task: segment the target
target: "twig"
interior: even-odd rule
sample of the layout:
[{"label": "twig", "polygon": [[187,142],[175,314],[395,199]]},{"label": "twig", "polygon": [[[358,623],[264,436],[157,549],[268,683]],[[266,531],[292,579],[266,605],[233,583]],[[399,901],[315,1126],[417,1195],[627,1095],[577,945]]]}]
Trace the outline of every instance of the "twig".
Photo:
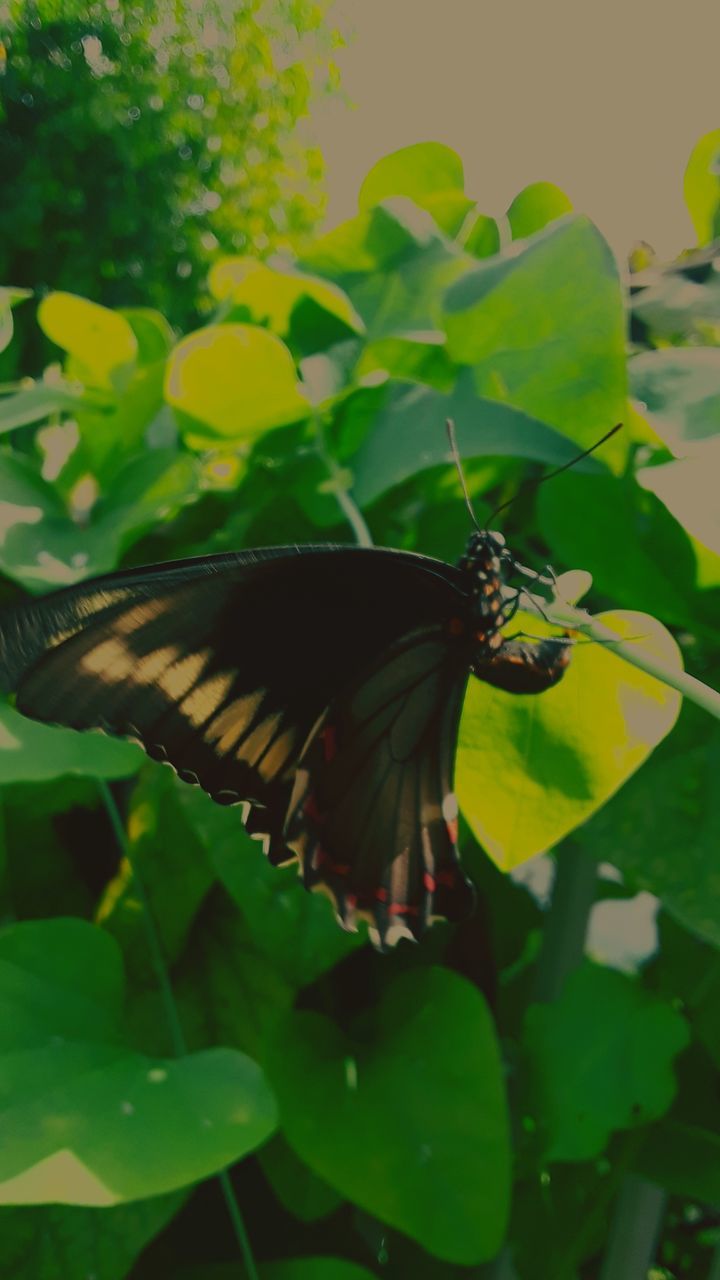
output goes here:
[{"label": "twig", "polygon": [[352,529],[358,546],[373,547],[373,540],[368,527],[359,508],[351,496],[344,482],[343,470],[338,465],[327,447],[323,425],[319,415],[315,415],[314,420],[317,438],[316,447],[318,455],[325,466],[331,481],[331,492]]},{"label": "twig", "polygon": [[[188,1050],[158,932],[147,891],[136,865],[133,861],[128,840],[117,806],[107,783],[100,779],[98,786],[116,838],[124,858],[132,868],[133,879],[143,908],[142,914],[151,960],[160,989],[175,1056],[179,1058],[187,1056]],[[248,1280],[260,1280],[244,1221],[227,1169],[216,1174],[242,1256]]]},{"label": "twig", "polygon": [[627,1174],[615,1205],[611,1222],[609,1239],[598,1280],[645,1280],[654,1260],[657,1242],[665,1211],[666,1194],[663,1189],[633,1174]]},{"label": "twig", "polygon": [[612,644],[612,652],[631,664],[662,681],[720,720],[720,694],[683,670],[679,670],[648,654],[642,645],[628,641],[585,611],[555,599],[547,601],[528,592],[523,592],[523,597],[530,603],[532,610],[555,625],[580,632],[599,642]]}]

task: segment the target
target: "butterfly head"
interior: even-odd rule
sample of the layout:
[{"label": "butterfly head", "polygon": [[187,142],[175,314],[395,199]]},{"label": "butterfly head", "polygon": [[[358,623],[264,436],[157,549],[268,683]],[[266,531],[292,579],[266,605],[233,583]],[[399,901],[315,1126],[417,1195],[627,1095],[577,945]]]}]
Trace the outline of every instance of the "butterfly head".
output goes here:
[{"label": "butterfly head", "polygon": [[459,562],[459,567],[479,582],[502,578],[503,564],[509,556],[504,537],[499,531],[472,531],[466,546],[465,551]]}]

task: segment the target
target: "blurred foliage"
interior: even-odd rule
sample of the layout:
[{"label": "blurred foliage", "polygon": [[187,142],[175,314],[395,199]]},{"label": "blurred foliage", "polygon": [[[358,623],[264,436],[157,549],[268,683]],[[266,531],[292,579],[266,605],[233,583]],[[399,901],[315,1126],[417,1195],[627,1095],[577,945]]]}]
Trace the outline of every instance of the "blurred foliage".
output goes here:
[{"label": "blurred foliage", "polygon": [[[69,289],[110,306],[150,303],[183,328],[195,318],[208,263],[217,251],[260,254],[288,248],[314,225],[323,210],[322,156],[299,139],[295,129],[316,94],[333,90],[337,78],[332,59],[333,34],[318,0],[230,0],[87,3],[82,0],[5,0],[0,5],[0,35],[4,45],[0,76],[0,169],[4,180],[0,213],[0,280],[37,289]],[[38,350],[28,336],[22,371]]]},{"label": "blurred foliage", "polygon": [[[480,1279],[505,1237],[504,1273],[522,1280],[590,1280],[600,1274],[609,1213],[629,1173],[655,1179],[672,1197],[655,1263],[676,1280],[707,1274],[720,1220],[720,1082],[717,734],[695,707],[679,709],[676,693],[600,645],[581,644],[561,685],[533,700],[470,684],[457,756],[463,860],[480,893],[476,915],[381,956],[337,926],[328,902],[303,891],[293,868],[272,869],[237,819],[126,745],[27,723],[8,706],[2,713],[0,911],[9,925],[0,936],[0,1261],[13,1277],[76,1276],[226,1280],[246,1275],[214,1173],[229,1165],[235,1195],[245,1214],[261,1280]],[[365,179],[356,217],[305,244],[302,259],[261,263],[246,245],[212,260],[213,319],[178,338],[142,280],[130,307],[83,297],[81,272],[44,297],[37,319],[59,362],[0,396],[0,567],[3,599],[41,592],[119,566],[281,542],[373,540],[456,560],[469,527],[443,424],[452,415],[479,521],[513,496],[501,526],[522,563],[593,570],[592,606],[635,643],[712,683],[720,605],[720,547],[713,540],[717,490],[686,498],[677,468],[709,473],[718,445],[714,248],[663,267],[645,250],[630,281],[628,344],[625,281],[598,231],[550,183],[528,186],[497,219],[465,192],[461,159],[439,144],[416,145],[386,158]],[[601,452],[539,489],[525,483],[572,458],[620,420],[626,425]],[[657,896],[659,945],[633,942],[645,890]],[[0,344],[10,349],[22,292],[0,291]],[[99,789],[109,777],[123,825],[118,831]],[[158,943],[171,982],[178,1029],[158,963]],[[541,878],[556,862],[557,890],[549,896]],[[287,628],[313,627],[312,603]],[[554,845],[554,858],[519,865]]]}]

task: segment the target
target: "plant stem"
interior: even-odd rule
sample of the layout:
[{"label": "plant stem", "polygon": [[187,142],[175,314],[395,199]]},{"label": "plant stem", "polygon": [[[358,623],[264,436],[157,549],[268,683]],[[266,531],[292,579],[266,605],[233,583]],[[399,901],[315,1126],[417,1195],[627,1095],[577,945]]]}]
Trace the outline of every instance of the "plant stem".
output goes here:
[{"label": "plant stem", "polygon": [[624,639],[585,611],[555,600],[549,602],[524,592],[524,596],[541,616],[558,626],[578,631],[601,643],[611,643],[613,652],[629,663],[662,681],[720,720],[720,694],[683,670],[679,670],[650,655],[640,645]]},{"label": "plant stem", "polygon": [[571,840],[566,839],[556,853],[556,872],[551,905],[545,920],[542,942],[536,968],[533,995],[534,1001],[549,1002],[557,999],[567,978],[582,960],[589,917],[595,898],[597,883],[597,862]]},{"label": "plant stem", "polygon": [[316,415],[314,419],[317,437],[317,452],[327,471],[332,483],[332,493],[342,512],[350,525],[358,546],[369,547],[373,546],[373,540],[368,527],[361,512],[344,483],[343,470],[338,465],[327,447],[324,430],[320,417]]},{"label": "plant stem", "polygon": [[614,1207],[608,1243],[598,1280],[645,1280],[654,1259],[657,1241],[665,1212],[666,1194],[663,1189],[634,1174],[627,1174]]},{"label": "plant stem", "polygon": [[[105,781],[99,780],[98,785],[112,828],[124,858],[131,867],[135,886],[142,905],[143,921],[152,964],[160,990],[175,1056],[179,1058],[187,1055],[188,1049],[173,992],[168,969],[163,953],[160,938],[147,891],[136,864],[132,858],[129,843],[119,811],[109,786]],[[242,1256],[248,1280],[260,1280],[242,1214],[238,1205],[227,1168],[216,1174]]]}]

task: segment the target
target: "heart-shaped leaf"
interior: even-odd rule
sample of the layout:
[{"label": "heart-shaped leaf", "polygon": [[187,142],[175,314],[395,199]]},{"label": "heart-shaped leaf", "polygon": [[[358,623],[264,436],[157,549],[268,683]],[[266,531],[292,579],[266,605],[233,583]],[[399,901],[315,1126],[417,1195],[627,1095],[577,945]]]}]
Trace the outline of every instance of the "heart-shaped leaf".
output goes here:
[{"label": "heart-shaped leaf", "polygon": [[[596,228],[585,218],[569,218],[550,225],[520,248],[516,245],[468,271],[449,288],[445,301],[445,327],[451,357],[459,363],[471,365],[478,394],[505,402],[563,430],[581,445],[590,445],[614,423],[622,420],[626,393],[625,326],[620,285],[614,257]],[[604,458],[621,456],[624,446],[617,440],[604,451]]]},{"label": "heart-shaped leaf", "polygon": [[6,704],[0,704],[0,785],[21,782],[43,782],[70,774],[94,778],[112,779],[132,775],[142,766],[145,756],[138,746],[100,733],[80,733],[75,730],[50,726],[30,720]]},{"label": "heart-shaped leaf", "polygon": [[[680,694],[617,656],[608,645],[578,643],[568,671],[558,686],[539,695],[514,695],[471,680],[461,722],[456,787],[463,814],[484,848],[501,869],[508,870],[555,844],[598,809],[642,763],[671,729],[679,713]],[[670,666],[681,666],[679,651],[672,637],[653,617],[625,612],[599,615],[617,634],[630,639]],[[538,629],[536,623],[527,621],[530,631]]]},{"label": "heart-shaped leaf", "polygon": [[551,1005],[531,1005],[526,1013],[525,1044],[530,1060],[532,1106],[541,1127],[545,1157],[550,1160],[584,1161],[600,1154],[612,1132],[662,1116],[676,1092],[671,1062],[690,1040],[687,1025],[679,1013],[626,975],[587,963],[570,976],[559,999]]},{"label": "heart-shaped leaf", "polygon": [[277,1093],[286,1138],[309,1167],[347,1198],[419,1241],[426,1250],[452,1263],[471,1264],[493,1256],[502,1242],[508,1205],[509,1143],[501,1065],[492,1021],[482,998],[468,983],[449,972],[430,968],[403,973],[392,985],[371,1018],[350,1039],[328,1019],[312,1013],[296,1013],[289,1018],[273,1044],[266,1065]]},{"label": "heart-shaped leaf", "polygon": [[292,356],[282,341],[264,329],[242,324],[220,324],[209,326],[190,335],[179,343],[169,360],[166,381],[166,396],[189,443],[202,449],[222,441],[250,439],[266,430],[309,416],[309,406],[297,379]]},{"label": "heart-shaped leaf", "polygon": [[123,980],[119,949],[107,933],[75,918],[12,925],[0,934],[0,1204],[56,1203],[99,1206],[156,1195],[193,1183],[225,1167],[262,1143],[275,1128],[275,1104],[259,1066],[240,1052],[219,1048],[173,1060],[149,1059],[124,1042],[121,1027]]}]

